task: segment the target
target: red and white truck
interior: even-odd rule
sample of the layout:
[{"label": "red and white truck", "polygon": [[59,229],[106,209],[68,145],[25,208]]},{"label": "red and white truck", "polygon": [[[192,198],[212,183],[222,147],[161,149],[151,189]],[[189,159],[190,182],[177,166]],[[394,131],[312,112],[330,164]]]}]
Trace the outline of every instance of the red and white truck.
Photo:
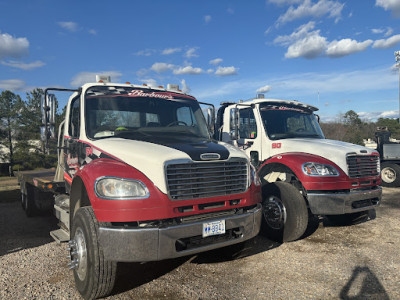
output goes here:
[{"label": "red and white truck", "polygon": [[369,211],[380,203],[382,191],[381,187],[379,154],[375,150],[348,143],[326,139],[319,125],[319,117],[313,113],[319,109],[313,106],[290,100],[266,99],[261,95],[255,99],[237,103],[222,103],[217,114],[215,133],[215,139],[236,145],[248,154],[262,182],[263,212],[262,231],[272,238],[282,241],[292,241],[301,237],[307,228],[310,215],[326,215],[333,222],[342,224],[351,223],[368,216]]},{"label": "red and white truck", "polygon": [[[58,141],[58,165],[55,174],[48,170],[23,172],[19,173],[22,195],[22,204],[28,215],[53,206],[61,228],[50,234],[58,241],[69,241],[70,266],[73,270],[76,286],[83,297],[90,299],[108,295],[112,290],[115,282],[117,262],[136,262],[155,261],[189,255],[209,250],[241,243],[256,236],[260,229],[262,215],[260,189],[260,182],[245,153],[229,144],[212,140],[206,121],[198,101],[193,97],[178,90],[176,86],[153,88],[128,83],[122,84],[111,83],[107,77],[98,82],[86,84],[76,90],[51,88],[44,91],[42,133],[45,140],[54,134],[55,105],[54,98],[48,91],[68,91],[73,92],[68,102],[65,119],[60,126]],[[214,116],[212,104],[209,116]]]}]

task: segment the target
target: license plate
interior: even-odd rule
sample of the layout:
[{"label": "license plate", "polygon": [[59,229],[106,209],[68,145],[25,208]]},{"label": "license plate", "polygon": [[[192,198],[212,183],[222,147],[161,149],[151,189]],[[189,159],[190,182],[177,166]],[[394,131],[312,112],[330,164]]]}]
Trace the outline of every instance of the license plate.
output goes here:
[{"label": "license plate", "polygon": [[203,239],[205,237],[216,235],[224,234],[225,232],[225,220],[220,220],[222,221],[216,221],[207,223],[203,223],[203,230],[202,235]]}]

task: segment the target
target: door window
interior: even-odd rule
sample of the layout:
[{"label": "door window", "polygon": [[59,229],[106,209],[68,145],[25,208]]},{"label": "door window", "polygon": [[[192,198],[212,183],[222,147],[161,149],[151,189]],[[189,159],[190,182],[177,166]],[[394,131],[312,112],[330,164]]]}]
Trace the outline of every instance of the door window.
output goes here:
[{"label": "door window", "polygon": [[255,117],[253,111],[253,109],[249,107],[250,108],[241,109],[240,112],[240,118],[239,122],[240,122],[239,130],[240,138],[247,139],[255,139],[257,136],[257,127]]}]

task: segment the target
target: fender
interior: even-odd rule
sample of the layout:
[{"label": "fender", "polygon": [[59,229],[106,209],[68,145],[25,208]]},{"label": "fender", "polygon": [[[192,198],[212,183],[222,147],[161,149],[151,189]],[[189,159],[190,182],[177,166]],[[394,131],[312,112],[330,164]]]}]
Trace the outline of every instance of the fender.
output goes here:
[{"label": "fender", "polygon": [[[349,178],[341,168],[331,161],[325,158],[311,154],[296,152],[289,153],[286,153],[273,156],[263,162],[258,171],[260,177],[264,177],[268,172],[277,169],[291,170],[301,182],[304,188],[309,191],[312,190],[318,191],[329,190],[333,191],[336,190],[348,190],[360,187],[361,180],[356,178]],[[312,162],[331,165],[339,172],[339,176],[310,176],[305,174],[302,170],[302,165],[307,162]],[[361,185],[364,187],[373,186],[377,184],[377,177],[370,177],[370,183]],[[273,164],[275,166],[268,167]],[[365,181],[366,178],[361,179]]]}]

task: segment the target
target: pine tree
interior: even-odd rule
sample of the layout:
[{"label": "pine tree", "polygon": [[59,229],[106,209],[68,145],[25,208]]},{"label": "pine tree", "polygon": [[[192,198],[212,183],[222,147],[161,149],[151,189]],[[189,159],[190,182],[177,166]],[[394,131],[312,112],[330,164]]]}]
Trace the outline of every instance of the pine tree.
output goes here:
[{"label": "pine tree", "polygon": [[1,92],[0,97],[0,126],[2,129],[1,142],[4,146],[8,148],[9,153],[2,153],[3,159],[9,162],[12,167],[14,164],[14,152],[16,137],[18,133],[20,128],[20,124],[21,114],[24,110],[24,103],[19,95],[14,94],[10,91],[6,90]]}]

